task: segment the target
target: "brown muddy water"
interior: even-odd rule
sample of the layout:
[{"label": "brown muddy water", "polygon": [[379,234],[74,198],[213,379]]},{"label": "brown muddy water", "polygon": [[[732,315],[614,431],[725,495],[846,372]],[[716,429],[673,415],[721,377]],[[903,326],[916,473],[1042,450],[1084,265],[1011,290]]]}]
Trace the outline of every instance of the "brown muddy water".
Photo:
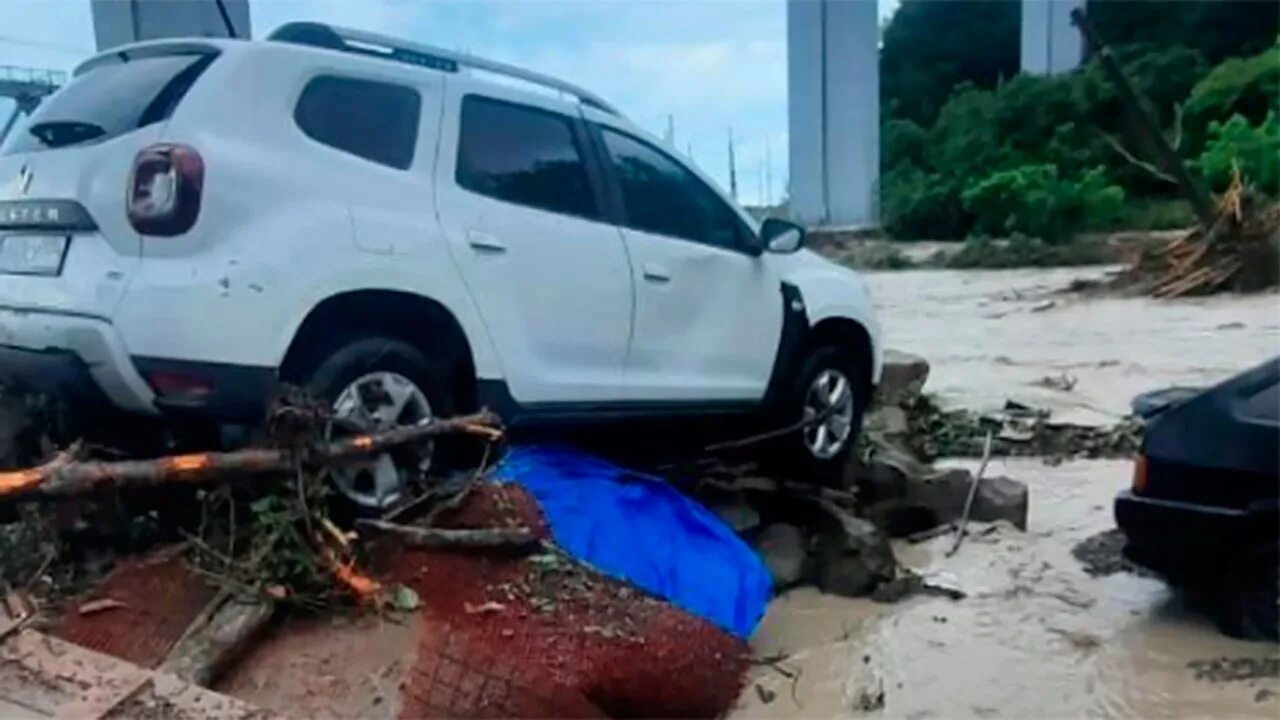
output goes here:
[{"label": "brown muddy water", "polygon": [[[1128,411],[1129,400],[1138,393],[1171,385],[1201,385],[1214,382],[1280,353],[1280,295],[1274,293],[1246,296],[1227,295],[1170,301],[1145,298],[1085,298],[1057,292],[1077,277],[1099,277],[1106,269],[1063,269],[1045,270],[975,271],[920,271],[865,274],[871,294],[879,310],[887,346],[920,354],[933,365],[927,390],[939,395],[944,404],[982,410],[1001,406],[1009,398],[1052,408],[1061,419],[1084,423],[1109,422]],[[1063,375],[1076,379],[1074,390],[1067,393],[1036,385],[1043,377]]]},{"label": "brown muddy water", "polygon": [[[913,718],[1280,717],[1280,646],[1227,639],[1160,580],[1123,573],[1091,578],[1070,552],[1075,543],[1114,526],[1110,501],[1130,481],[1127,461],[1089,460],[1050,466],[1035,458],[995,460],[987,472],[1026,481],[1032,497],[1028,532],[1022,533],[1006,525],[976,526],[956,556],[945,557],[951,537],[895,546],[901,561],[934,581],[966,591],[966,600],[918,597],[893,606],[824,595],[809,587],[776,598],[751,642],[761,660],[732,717],[825,718],[864,716]],[[1124,413],[1133,394],[1173,384],[1209,384],[1280,352],[1280,298],[1274,295],[1160,302],[1143,299],[1083,299],[1058,296],[1053,292],[1084,272],[1077,270],[972,272],[932,271],[874,274],[868,276],[890,346],[927,356],[933,368],[926,390],[940,394],[945,404],[989,409],[1013,397],[1046,406],[1074,420],[1104,420]],[[1038,378],[1065,373],[1077,379],[1073,392],[1037,387]],[[1212,670],[1224,664],[1248,678],[1227,680]]]}]

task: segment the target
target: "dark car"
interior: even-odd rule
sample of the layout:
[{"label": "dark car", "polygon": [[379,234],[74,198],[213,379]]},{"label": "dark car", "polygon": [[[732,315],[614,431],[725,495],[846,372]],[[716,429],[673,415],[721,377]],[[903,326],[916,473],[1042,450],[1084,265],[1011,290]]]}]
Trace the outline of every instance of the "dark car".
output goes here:
[{"label": "dark car", "polygon": [[1195,591],[1196,596],[1206,598],[1221,630],[1231,636],[1280,640],[1277,627],[1280,599],[1280,360],[1279,356],[1199,393],[1182,389],[1142,397],[1134,405],[1148,416],[1141,455],[1136,462],[1132,488],[1119,494],[1115,504],[1116,519],[1127,540],[1125,555],[1132,561],[1164,576],[1173,585]]}]

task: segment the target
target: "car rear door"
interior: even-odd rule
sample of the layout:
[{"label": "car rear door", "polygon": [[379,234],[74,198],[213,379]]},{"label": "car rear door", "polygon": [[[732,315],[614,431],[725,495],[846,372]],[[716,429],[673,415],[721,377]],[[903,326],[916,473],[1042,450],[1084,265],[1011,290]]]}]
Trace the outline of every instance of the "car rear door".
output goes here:
[{"label": "car rear door", "polygon": [[779,278],[768,257],[759,251],[753,232],[740,215],[702,178],[673,155],[616,120],[613,115],[584,108],[609,171],[609,179],[620,200],[624,236],[632,262],[636,292],[635,320],[626,364],[629,399],[648,401],[755,401],[763,398],[774,364],[781,333],[783,310]]},{"label": "car rear door", "polygon": [[609,401],[621,399],[624,358],[631,329],[632,285],[630,265],[619,230],[606,216],[602,185],[590,160],[589,141],[576,105],[554,97],[459,76],[448,80],[436,177],[438,214],[454,258],[499,353],[505,378],[514,399],[521,403]]}]

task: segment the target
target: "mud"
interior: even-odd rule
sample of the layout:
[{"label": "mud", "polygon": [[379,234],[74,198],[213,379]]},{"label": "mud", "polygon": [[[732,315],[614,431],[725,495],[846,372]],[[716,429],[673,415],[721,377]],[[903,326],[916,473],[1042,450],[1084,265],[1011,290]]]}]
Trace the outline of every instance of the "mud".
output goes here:
[{"label": "mud", "polygon": [[[859,715],[862,701],[884,691],[883,716],[915,718],[990,717],[1277,717],[1280,679],[1255,670],[1236,682],[1211,682],[1202,662],[1231,657],[1229,668],[1270,668],[1276,646],[1234,640],[1220,635],[1210,621],[1193,611],[1160,580],[1122,572],[1093,578],[1072,554],[1074,545],[1113,527],[1111,499],[1129,480],[1129,463],[1115,460],[1081,460],[1050,467],[1034,457],[993,461],[989,472],[1027,481],[1032,497],[1029,531],[1023,534],[1004,524],[977,526],[955,557],[944,557],[953,540],[949,535],[913,545],[902,541],[894,546],[900,560],[925,578],[968,593],[962,601],[921,595],[896,605],[880,605],[869,599],[841,599],[802,587],[775,600],[751,643],[758,655],[785,658],[756,668],[733,717],[802,718]],[[755,685],[775,698],[765,705]]]},{"label": "mud", "polygon": [[1122,553],[1125,541],[1123,533],[1116,527],[1088,537],[1076,544],[1072,549],[1072,554],[1082,565],[1085,572],[1092,577],[1099,577],[1121,572],[1129,572],[1140,576],[1153,577],[1151,572],[1127,560]]}]

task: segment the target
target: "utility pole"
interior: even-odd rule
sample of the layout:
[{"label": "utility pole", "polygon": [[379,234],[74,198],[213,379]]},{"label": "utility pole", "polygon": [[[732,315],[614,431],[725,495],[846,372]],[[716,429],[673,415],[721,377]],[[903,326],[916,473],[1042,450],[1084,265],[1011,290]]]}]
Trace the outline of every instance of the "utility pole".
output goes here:
[{"label": "utility pole", "polygon": [[738,198],[737,185],[736,169],[734,153],[734,143],[731,125],[728,130],[728,148],[729,174],[731,198],[736,202]]},{"label": "utility pole", "polygon": [[766,138],[765,151],[765,192],[764,203],[766,206],[771,205],[772,183],[772,179],[771,144],[768,138]]},{"label": "utility pole", "polygon": [[667,119],[667,127],[665,140],[670,147],[675,148],[675,135],[673,114],[669,113]]}]

